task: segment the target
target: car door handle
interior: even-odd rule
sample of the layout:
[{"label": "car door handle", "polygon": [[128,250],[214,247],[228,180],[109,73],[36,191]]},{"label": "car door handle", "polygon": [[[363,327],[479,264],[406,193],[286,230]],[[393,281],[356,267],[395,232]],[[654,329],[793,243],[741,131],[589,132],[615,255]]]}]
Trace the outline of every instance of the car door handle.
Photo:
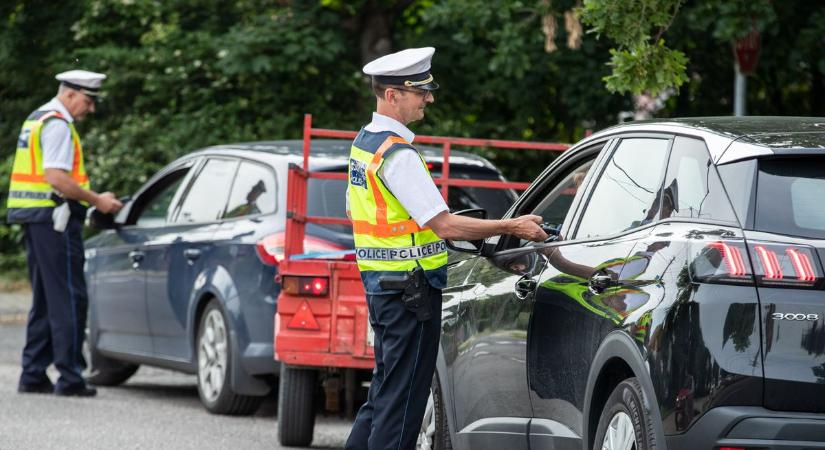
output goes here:
[{"label": "car door handle", "polygon": [[136,270],[138,269],[145,256],[145,253],[139,250],[134,250],[129,252],[128,256],[132,262],[132,268]]},{"label": "car door handle", "polygon": [[589,288],[593,291],[597,293],[601,293],[605,291],[610,286],[613,281],[613,279],[611,275],[602,272],[598,272],[592,276],[589,281]]},{"label": "car door handle", "polygon": [[196,248],[189,248],[185,250],[184,251],[184,255],[189,261],[193,261],[197,259],[201,256],[201,250]]},{"label": "car door handle", "polygon": [[533,292],[537,285],[537,281],[525,275],[516,282],[515,287],[515,294],[518,299],[523,300],[527,299]]}]

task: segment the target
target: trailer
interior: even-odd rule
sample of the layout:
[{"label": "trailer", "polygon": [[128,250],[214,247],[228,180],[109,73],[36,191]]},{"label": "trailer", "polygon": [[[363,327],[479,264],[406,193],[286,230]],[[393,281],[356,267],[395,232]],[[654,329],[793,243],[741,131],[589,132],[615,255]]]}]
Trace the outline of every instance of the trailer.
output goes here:
[{"label": "trailer", "polygon": [[[304,254],[306,223],[351,225],[347,218],[307,216],[307,188],[309,179],[347,180],[347,173],[313,172],[308,169],[312,137],[354,140],[357,132],[312,128],[312,115],[305,115],[303,133],[303,165],[290,164],[287,188],[287,217],[284,252],[277,277],[281,285],[274,330],[274,357],[281,363],[279,386],[278,415],[280,444],[287,446],[308,446],[312,440],[319,392],[323,392],[323,408],[329,411],[352,414],[358,401],[364,401],[358,395],[360,385],[368,385],[374,364],[373,335],[369,320],[365,294],[353,250],[320,254]],[[440,145],[442,149],[441,176],[434,179],[446,200],[451,186],[525,190],[530,183],[458,178],[450,178],[450,153],[453,146],[523,150],[564,151],[569,147],[565,144],[428,136],[416,136],[416,144]]]}]

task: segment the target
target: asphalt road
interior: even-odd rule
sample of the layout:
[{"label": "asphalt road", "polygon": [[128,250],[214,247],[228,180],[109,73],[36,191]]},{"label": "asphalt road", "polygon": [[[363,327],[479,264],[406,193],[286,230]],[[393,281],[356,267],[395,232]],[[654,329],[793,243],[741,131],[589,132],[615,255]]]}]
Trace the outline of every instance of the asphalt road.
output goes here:
[{"label": "asphalt road", "polygon": [[[116,388],[98,388],[98,396],[90,399],[56,397],[51,395],[17,394],[16,387],[20,371],[20,355],[26,330],[21,324],[0,323],[0,450],[23,449],[279,449],[277,434],[276,401],[274,397],[268,398],[256,415],[249,417],[235,417],[211,415],[201,406],[198,396],[195,377],[165,370],[143,367],[124,385]],[[318,416],[312,448],[335,449],[343,447],[351,422],[336,417]],[[57,374],[50,369],[51,379],[56,380]]]}]

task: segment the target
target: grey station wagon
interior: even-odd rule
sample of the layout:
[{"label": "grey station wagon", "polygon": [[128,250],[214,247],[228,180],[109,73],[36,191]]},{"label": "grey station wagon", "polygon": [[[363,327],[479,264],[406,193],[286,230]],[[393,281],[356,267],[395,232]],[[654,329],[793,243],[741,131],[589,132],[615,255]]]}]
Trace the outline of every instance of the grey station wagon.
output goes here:
[{"label": "grey station wagon", "polygon": [[[90,300],[89,329],[89,379],[94,384],[112,386],[125,382],[142,363],[197,374],[199,395],[208,411],[226,414],[252,414],[270,391],[279,367],[273,359],[273,324],[280,287],[275,280],[284,245],[286,185],[289,164],[302,162],[302,141],[276,141],[214,146],[183,156],[162,169],[134,194],[114,219],[93,214],[99,227],[109,228],[86,241],[86,271]],[[499,218],[517,197],[509,190],[453,187],[448,202],[451,209],[485,208]],[[313,216],[345,217],[345,180],[312,180],[308,188],[308,213]],[[310,225],[304,247],[307,253],[339,251],[354,247],[349,225]],[[350,148],[346,141],[313,140],[310,170],[346,172]],[[468,153],[452,152],[450,169],[453,176],[501,181],[501,174],[486,160]],[[434,176],[440,176],[441,150],[424,149],[423,153]]]}]

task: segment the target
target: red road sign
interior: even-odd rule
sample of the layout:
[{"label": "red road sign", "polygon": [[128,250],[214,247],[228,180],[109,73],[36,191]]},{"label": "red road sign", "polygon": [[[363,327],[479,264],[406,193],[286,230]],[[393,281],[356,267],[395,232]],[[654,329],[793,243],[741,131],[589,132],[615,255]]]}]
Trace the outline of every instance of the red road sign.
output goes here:
[{"label": "red road sign", "polygon": [[745,75],[751,75],[756,67],[758,62],[760,50],[760,33],[756,30],[752,30],[749,34],[744,37],[737,40],[734,44],[734,53],[740,72]]}]

